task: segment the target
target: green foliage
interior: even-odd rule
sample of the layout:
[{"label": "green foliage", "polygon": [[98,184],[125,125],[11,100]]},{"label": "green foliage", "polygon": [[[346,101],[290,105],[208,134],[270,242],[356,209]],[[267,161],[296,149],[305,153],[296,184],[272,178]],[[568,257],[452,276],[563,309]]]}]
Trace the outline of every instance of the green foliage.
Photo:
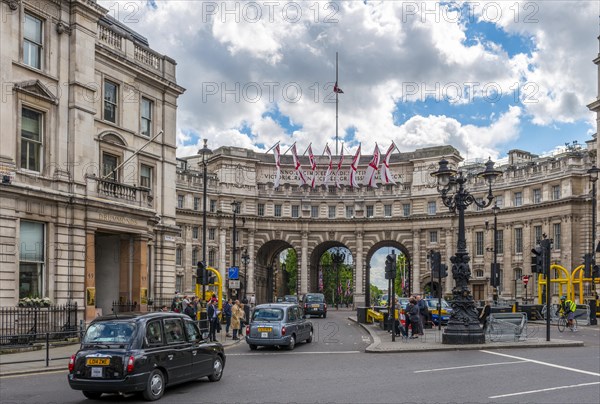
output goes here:
[{"label": "green foliage", "polygon": [[296,293],[298,273],[298,269],[297,254],[295,249],[288,249],[286,258],[285,262],[285,270],[287,274],[287,289],[291,295]]}]

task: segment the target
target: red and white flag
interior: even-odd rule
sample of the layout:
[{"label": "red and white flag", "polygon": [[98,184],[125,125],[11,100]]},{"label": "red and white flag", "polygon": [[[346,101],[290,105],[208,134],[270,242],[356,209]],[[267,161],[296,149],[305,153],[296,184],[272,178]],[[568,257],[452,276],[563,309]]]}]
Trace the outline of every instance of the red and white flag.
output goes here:
[{"label": "red and white flag", "polygon": [[327,169],[324,180],[324,184],[327,188],[329,185],[330,180],[331,182],[332,172],[332,156],[331,151],[328,145],[328,143],[325,147],[324,154],[326,154],[327,155],[329,159],[329,163],[328,164]]},{"label": "red and white flag", "polygon": [[340,188],[341,187],[341,183],[339,180],[339,176],[343,161],[344,157],[344,149],[342,144],[342,147],[340,157],[337,166],[337,170],[335,174],[335,184],[337,188]]},{"label": "red and white flag", "polygon": [[351,291],[351,280],[349,279],[347,280],[346,289],[346,296],[351,296],[352,292]]},{"label": "red and white flag", "polygon": [[357,174],[357,170],[360,157],[361,150],[361,146],[359,143],[359,146],[352,161],[350,168],[349,183],[350,187],[357,188],[358,188],[357,177],[356,179]]},{"label": "red and white flag", "polygon": [[303,171],[302,172],[301,164],[298,157],[296,148],[296,144],[294,144],[291,149],[295,168],[294,168],[297,175],[298,175],[299,185],[301,186],[307,184],[307,180],[305,175]]},{"label": "red and white flag", "polygon": [[311,188],[315,188],[316,182],[316,171],[317,167],[315,157],[312,150],[312,144],[310,144],[308,148],[309,161],[310,163],[312,172],[310,182]]},{"label": "red and white flag", "polygon": [[389,161],[392,153],[396,148],[395,143],[392,143],[389,147],[386,153],[382,163],[381,172],[381,177],[384,184],[396,184],[393,178],[389,165]]},{"label": "red and white flag", "polygon": [[280,184],[281,174],[280,153],[280,147],[279,142],[274,148],[274,154],[276,169],[276,173],[274,183],[274,188],[276,189],[278,188]]},{"label": "red and white flag", "polygon": [[372,159],[369,164],[367,168],[365,176],[363,181],[363,185],[369,186],[377,189],[376,180],[376,176],[380,161],[380,152],[377,143],[376,143]]}]

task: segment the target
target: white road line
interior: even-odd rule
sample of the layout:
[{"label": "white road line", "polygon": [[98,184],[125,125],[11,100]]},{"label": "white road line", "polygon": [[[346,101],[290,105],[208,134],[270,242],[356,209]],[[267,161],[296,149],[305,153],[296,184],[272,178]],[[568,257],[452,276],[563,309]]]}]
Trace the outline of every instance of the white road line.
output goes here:
[{"label": "white road line", "polygon": [[414,371],[414,373],[419,373],[434,372],[439,371],[452,370],[470,368],[501,365],[512,364],[523,363],[527,363],[527,361],[516,361],[512,362],[505,362],[491,363],[485,364],[471,365],[455,367],[440,368],[423,370]]},{"label": "white road line", "polygon": [[600,377],[600,373],[582,370],[563,366],[549,363],[530,359],[515,356],[486,350],[479,351],[482,352],[509,358],[516,359],[529,362],[557,368],[585,374]]},{"label": "white road line", "polygon": [[596,385],[600,384],[600,382],[594,382],[590,383],[585,383],[573,385],[561,386],[543,389],[534,390],[507,394],[492,396],[488,397],[491,399],[508,397],[513,396],[530,394],[549,391],[564,389],[581,387],[585,386]]},{"label": "white road line", "polygon": [[245,353],[231,353],[227,354],[227,357],[232,356],[253,356],[276,355],[288,355],[292,354],[297,355],[311,355],[318,354],[316,355],[331,354],[353,354],[364,353],[361,351],[333,351],[311,352],[301,352],[297,351],[295,352],[290,352],[286,353],[278,352],[267,352]]}]

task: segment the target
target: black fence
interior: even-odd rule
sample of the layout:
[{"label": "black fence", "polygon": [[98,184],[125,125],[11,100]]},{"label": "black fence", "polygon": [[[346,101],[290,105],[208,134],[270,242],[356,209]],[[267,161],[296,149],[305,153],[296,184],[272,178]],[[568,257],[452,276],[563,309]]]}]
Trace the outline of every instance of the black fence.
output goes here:
[{"label": "black fence", "polygon": [[112,306],[112,313],[134,312],[140,311],[140,306],[137,302],[125,301],[113,301]]},{"label": "black fence", "polygon": [[29,344],[49,338],[53,340],[79,337],[77,303],[45,307],[0,307],[0,345],[18,345]]}]

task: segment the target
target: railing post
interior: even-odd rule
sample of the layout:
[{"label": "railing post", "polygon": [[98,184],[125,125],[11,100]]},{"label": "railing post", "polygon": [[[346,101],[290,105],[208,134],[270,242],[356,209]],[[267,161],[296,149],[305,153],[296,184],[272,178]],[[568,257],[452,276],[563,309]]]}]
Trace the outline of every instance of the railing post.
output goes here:
[{"label": "railing post", "polygon": [[49,333],[47,332],[45,333],[46,347],[46,367],[50,366],[49,365]]}]

